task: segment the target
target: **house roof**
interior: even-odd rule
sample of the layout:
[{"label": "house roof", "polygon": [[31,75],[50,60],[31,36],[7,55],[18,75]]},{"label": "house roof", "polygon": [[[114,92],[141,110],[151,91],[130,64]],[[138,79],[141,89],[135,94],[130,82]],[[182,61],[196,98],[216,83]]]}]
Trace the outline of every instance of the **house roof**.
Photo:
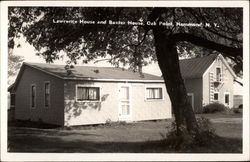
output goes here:
[{"label": "house roof", "polygon": [[180,63],[180,68],[182,76],[184,79],[193,78],[197,78],[202,77],[205,72],[218,56],[219,55],[212,54],[212,55],[200,57],[199,58],[195,58],[180,60],[179,65]]},{"label": "house roof", "polygon": [[24,63],[24,64],[34,68],[45,72],[60,78],[65,79],[87,80],[104,80],[117,81],[121,80],[121,81],[125,80],[140,81],[151,81],[164,82],[162,77],[157,76],[145,73],[144,72],[142,77],[138,72],[134,72],[130,70],[126,70],[121,68],[109,67],[104,67],[84,66],[76,66],[75,65],[73,69],[71,69],[72,73],[69,75],[67,74],[67,70],[65,69],[65,65],[46,64],[40,63]]},{"label": "house roof", "polygon": [[[110,67],[105,67],[83,66],[74,66],[70,75],[68,75],[66,68],[65,70],[65,65],[46,64],[40,63],[24,63],[16,79],[15,83],[8,88],[8,91],[12,91],[16,86],[25,66],[28,66],[37,69],[46,73],[62,79],[83,80],[109,81],[136,82],[142,82],[165,83],[162,77],[157,76],[145,73],[141,73],[144,75],[141,75],[137,72],[133,72],[133,71],[120,68]],[[205,56],[199,58],[195,58],[180,60],[180,67],[181,73],[184,79],[198,78],[202,77],[212,64],[217,57],[222,60],[222,61],[228,69],[231,74],[236,78],[235,74],[223,57],[222,55],[211,55]]]},{"label": "house roof", "polygon": [[12,92],[14,87],[14,83],[12,84],[8,87],[8,92]]}]

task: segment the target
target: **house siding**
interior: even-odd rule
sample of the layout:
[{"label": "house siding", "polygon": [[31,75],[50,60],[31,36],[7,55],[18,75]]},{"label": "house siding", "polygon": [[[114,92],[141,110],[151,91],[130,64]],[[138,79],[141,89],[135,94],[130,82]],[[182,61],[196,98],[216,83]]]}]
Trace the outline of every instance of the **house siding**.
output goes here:
[{"label": "house siding", "polygon": [[214,63],[211,67],[208,72],[204,74],[203,79],[203,105],[206,105],[210,103],[209,96],[209,73],[212,72],[213,72],[215,77],[216,72],[216,67],[221,67],[222,71],[222,81],[217,88],[216,92],[217,91],[219,95],[219,99],[218,102],[224,104],[224,99],[225,101],[224,95],[225,93],[229,93],[230,95],[229,106],[227,107],[232,108],[233,106],[233,85],[234,79],[233,75],[229,72],[228,68],[223,63],[220,59],[216,59]]},{"label": "house siding", "polygon": [[[80,125],[97,124],[104,123],[108,121],[119,121],[119,87],[123,84],[116,82],[103,82],[81,81],[70,81],[64,81],[64,98],[65,110],[64,108],[65,116],[65,126],[76,125]],[[150,85],[152,86],[154,84],[136,83],[128,83],[131,89],[130,93],[131,97],[130,103],[131,105],[131,117],[128,121],[150,120],[157,119],[165,119],[171,117],[171,105],[165,88],[163,88],[165,98],[161,101],[145,101],[145,86]],[[100,87],[100,92],[101,102],[76,102],[76,85],[93,86]]]},{"label": "house siding", "polygon": [[[118,84],[116,83],[104,83],[100,82],[82,81],[69,81],[65,80],[64,83],[64,105],[65,103],[64,112],[65,113],[64,120],[64,125],[68,126],[73,125],[80,125],[97,124],[104,123],[109,120],[112,121],[117,121],[118,119],[118,107],[117,109],[118,102],[117,98],[118,92]],[[96,86],[100,87],[100,94],[101,102],[95,101],[97,102],[77,102],[76,99],[76,85],[92,86]]]},{"label": "house siding", "polygon": [[194,99],[194,106],[193,108],[195,113],[201,113],[202,111],[202,98],[203,100],[202,95],[202,78],[196,78],[192,79],[185,79],[185,84],[187,92],[188,93],[193,93]]},{"label": "house siding", "polygon": [[[24,65],[23,69],[24,68],[16,89],[16,104],[15,115],[16,119],[25,120],[37,121],[41,121],[47,123],[59,125],[63,125],[64,121],[63,115],[63,109],[64,105],[63,100],[63,81],[60,79],[30,67]],[[44,103],[44,82],[49,80],[50,84],[50,107],[45,108]],[[31,87],[32,83],[36,85],[36,108],[31,108]]]},{"label": "house siding", "polygon": [[[139,84],[133,83],[132,86],[132,118],[134,121],[147,120],[151,120],[162,119],[171,118],[171,113],[172,115],[171,108],[171,102],[168,93],[167,93],[165,85],[161,83],[159,84],[149,84],[151,83]],[[146,100],[146,87],[162,87],[163,96],[163,100],[152,100],[150,101]]]},{"label": "house siding", "polygon": [[203,106],[204,106],[210,103],[210,97],[209,99],[210,95],[209,96],[210,92],[209,87],[210,87],[209,82],[209,72],[211,71],[208,71],[203,77],[203,81],[202,79],[203,85],[202,83],[203,87],[202,90],[203,88],[203,98],[202,102]]}]

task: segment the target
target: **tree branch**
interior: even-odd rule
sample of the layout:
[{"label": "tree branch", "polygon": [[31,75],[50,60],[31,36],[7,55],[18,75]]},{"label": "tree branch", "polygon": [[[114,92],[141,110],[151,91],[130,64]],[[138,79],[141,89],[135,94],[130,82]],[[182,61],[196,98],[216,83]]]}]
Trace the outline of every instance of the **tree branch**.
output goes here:
[{"label": "tree branch", "polygon": [[[217,32],[217,31],[212,30],[207,27],[204,26],[203,28],[209,32],[210,32],[218,36],[229,40],[235,42],[242,43],[242,40],[235,39],[222,34]],[[205,23],[206,22],[210,22],[203,16],[202,16],[201,12],[199,16],[198,16],[194,13],[192,9],[187,8],[183,9],[185,10],[191,14],[199,23],[201,22]]]},{"label": "tree branch", "polygon": [[243,83],[235,79],[234,80],[234,81],[241,85],[242,87],[243,85]]},{"label": "tree branch", "polygon": [[94,61],[94,65],[95,64],[102,61],[110,61],[112,59],[109,58],[107,59],[102,59]]},{"label": "tree branch", "polygon": [[221,34],[210,29],[206,27],[203,28],[210,32],[221,37],[229,40],[232,41],[240,43],[242,43],[242,40],[235,39]]},{"label": "tree branch", "polygon": [[138,42],[139,43],[134,46],[140,46],[144,41],[147,35],[149,30],[146,30],[144,33],[142,40]]},{"label": "tree branch", "polygon": [[149,30],[147,30],[146,32],[145,30],[142,40],[140,40],[137,44],[133,44],[133,43],[125,45],[123,48],[131,47],[131,46],[136,48],[137,47],[141,45],[144,41],[145,40]]},{"label": "tree branch", "polygon": [[239,56],[243,57],[243,50],[242,48],[238,48],[230,47],[208,40],[204,38],[198,37],[190,34],[184,33],[179,33],[171,35],[169,39],[175,43],[183,41],[185,41],[189,42],[198,46],[200,46],[214,50],[215,50],[222,53],[226,54],[226,55],[235,57]]}]

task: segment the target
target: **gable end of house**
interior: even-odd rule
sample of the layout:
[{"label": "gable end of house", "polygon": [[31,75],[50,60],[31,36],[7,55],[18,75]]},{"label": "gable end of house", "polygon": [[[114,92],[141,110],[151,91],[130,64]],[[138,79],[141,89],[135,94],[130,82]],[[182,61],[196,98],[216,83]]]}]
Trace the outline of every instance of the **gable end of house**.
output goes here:
[{"label": "gable end of house", "polygon": [[25,68],[31,68],[39,71],[49,75],[52,76],[57,77],[55,78],[64,79],[59,76],[53,74],[46,71],[32,66],[24,62],[21,67],[19,72],[16,78],[14,83],[10,86],[9,85],[8,91],[14,91],[18,85],[21,78],[25,70]]},{"label": "gable end of house", "polygon": [[220,59],[221,61],[229,71],[231,75],[232,75],[234,79],[237,78],[236,74],[234,72],[227,62],[221,54],[219,54],[216,58],[210,65],[207,69],[203,74],[202,77],[204,77],[210,70],[214,65],[217,59]]}]

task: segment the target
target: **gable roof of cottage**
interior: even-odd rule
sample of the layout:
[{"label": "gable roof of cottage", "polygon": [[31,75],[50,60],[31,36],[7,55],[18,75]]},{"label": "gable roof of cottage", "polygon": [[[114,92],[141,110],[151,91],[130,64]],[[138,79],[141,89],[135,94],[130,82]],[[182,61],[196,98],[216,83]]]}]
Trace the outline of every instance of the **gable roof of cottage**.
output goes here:
[{"label": "gable roof of cottage", "polygon": [[23,63],[26,65],[39,70],[63,79],[85,80],[116,81],[128,81],[126,80],[133,81],[141,81],[148,82],[146,81],[159,82],[164,82],[162,77],[157,76],[145,73],[141,73],[144,75],[141,75],[137,72],[133,72],[132,70],[128,70],[120,68],[112,67],[104,67],[84,66],[74,66],[73,70],[72,68],[71,70],[72,74],[68,74],[66,68],[65,70],[65,65],[46,64],[42,63]]},{"label": "gable roof of cottage", "polygon": [[[141,75],[137,72],[133,72],[133,71],[120,68],[110,67],[105,67],[83,66],[76,66],[71,70],[72,72],[69,76],[67,72],[64,65],[47,64],[41,63],[24,63],[16,79],[15,83],[8,88],[8,92],[14,90],[20,78],[22,71],[23,73],[24,66],[28,66],[54,76],[62,79],[79,80],[107,81],[111,81],[118,82],[116,81],[129,82],[154,82],[165,83],[162,77],[157,76],[145,73],[141,73],[144,75]],[[225,60],[222,55],[210,55],[208,56],[204,56],[199,58],[195,58],[180,60],[180,68],[183,79],[199,78],[203,77],[204,74],[209,68],[213,63],[216,58],[220,58],[228,69],[235,79],[237,77],[231,68]]]},{"label": "gable roof of cottage", "polygon": [[187,79],[188,78],[197,78],[202,77],[202,76],[209,67],[214,61],[217,57],[219,55],[208,55],[210,56],[205,56],[197,58],[184,59],[179,61],[181,73],[183,78]]},{"label": "gable roof of cottage", "polygon": [[197,58],[186,59],[180,60],[179,65],[180,63],[180,68],[182,76],[185,79],[197,78],[201,78],[203,75],[209,68],[217,58],[221,59],[221,60],[225,65],[233,76],[236,77],[235,73],[233,71],[226,61],[225,60],[222,55],[212,54],[210,55]]}]

